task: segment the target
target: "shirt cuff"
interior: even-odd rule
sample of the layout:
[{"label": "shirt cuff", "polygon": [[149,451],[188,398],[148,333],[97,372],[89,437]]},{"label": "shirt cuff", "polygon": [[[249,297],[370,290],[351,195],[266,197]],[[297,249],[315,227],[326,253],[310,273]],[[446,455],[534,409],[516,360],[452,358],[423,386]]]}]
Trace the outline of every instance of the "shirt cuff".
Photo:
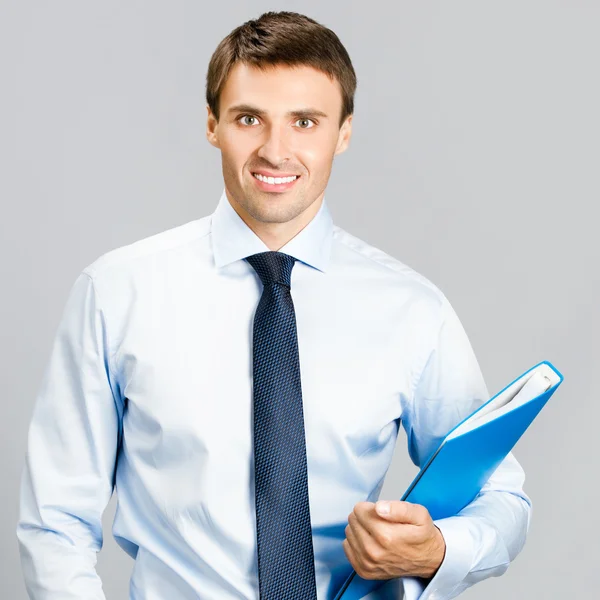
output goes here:
[{"label": "shirt cuff", "polygon": [[453,597],[452,593],[470,571],[473,559],[473,540],[469,528],[465,522],[464,517],[454,516],[432,521],[440,530],[444,538],[446,546],[445,555],[443,561],[432,579],[427,579],[415,577],[404,577],[403,580],[405,600],[446,600]]}]

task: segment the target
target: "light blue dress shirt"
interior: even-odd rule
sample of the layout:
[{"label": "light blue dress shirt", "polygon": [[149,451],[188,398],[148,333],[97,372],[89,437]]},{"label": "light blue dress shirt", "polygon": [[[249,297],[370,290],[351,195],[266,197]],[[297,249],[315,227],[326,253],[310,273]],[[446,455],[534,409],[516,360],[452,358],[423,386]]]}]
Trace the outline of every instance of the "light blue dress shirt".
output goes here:
[{"label": "light blue dress shirt", "polygon": [[[33,411],[22,479],[17,532],[25,581],[30,597],[36,600],[100,600],[105,598],[94,564],[103,541],[101,517],[115,487],[118,501],[112,532],[117,542],[134,560],[129,593],[130,600],[253,600],[258,598],[253,459],[251,331],[263,284],[243,257],[269,249],[240,218],[223,192],[214,213],[105,253],[78,274],[68,296]],[[451,428],[489,398],[478,363],[460,321],[442,291],[413,269],[333,224],[326,201],[306,227],[279,250],[298,258],[292,273],[291,291],[296,313],[304,408],[311,517],[319,600],[332,599],[352,569],[343,550],[347,517],[357,502],[377,500],[393,454],[400,423],[406,431],[410,458],[419,467]],[[367,597],[431,600],[452,598],[481,579],[502,574],[523,546],[529,525],[531,501],[523,491],[524,471],[511,453],[494,473],[479,496],[457,516],[435,521],[446,541],[446,556],[432,580],[409,577],[392,580]]]}]

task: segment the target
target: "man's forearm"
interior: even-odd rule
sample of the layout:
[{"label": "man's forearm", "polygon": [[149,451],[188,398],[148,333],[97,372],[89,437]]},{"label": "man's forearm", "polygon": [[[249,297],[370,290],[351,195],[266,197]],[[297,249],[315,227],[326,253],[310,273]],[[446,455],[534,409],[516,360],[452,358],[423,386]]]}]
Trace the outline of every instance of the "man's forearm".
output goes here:
[{"label": "man's forearm", "polygon": [[106,369],[110,351],[105,346],[104,318],[98,306],[93,282],[88,275],[81,273],[72,287],[57,331],[50,358],[36,400],[28,434],[27,452],[22,473],[18,521],[16,529],[25,584],[29,595],[33,600],[105,600],[100,579],[95,570],[98,552],[102,546],[102,514],[112,495],[118,442],[119,418],[116,401]]},{"label": "man's forearm", "polygon": [[17,529],[23,575],[27,592],[31,600],[105,600],[101,581],[95,569],[97,552],[74,545],[61,534],[34,524],[22,520]]},{"label": "man's forearm", "polygon": [[[474,584],[487,578],[502,575],[524,546],[531,516],[531,502],[522,490],[518,475],[520,468],[513,456],[509,455],[497,472],[493,475],[477,498],[455,516],[434,521],[444,536],[446,547],[445,557],[432,579],[406,578],[404,582],[406,600],[450,600]],[[512,486],[511,471],[516,475]]]}]

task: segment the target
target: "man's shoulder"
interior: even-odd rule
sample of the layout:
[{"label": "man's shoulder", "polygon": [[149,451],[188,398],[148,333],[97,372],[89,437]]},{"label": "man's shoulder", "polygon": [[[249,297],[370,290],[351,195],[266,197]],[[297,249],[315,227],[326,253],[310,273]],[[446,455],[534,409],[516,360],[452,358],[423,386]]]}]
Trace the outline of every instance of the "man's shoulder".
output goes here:
[{"label": "man's shoulder", "polygon": [[434,298],[439,302],[445,298],[443,293],[430,279],[400,260],[338,226],[334,224],[334,239],[344,251],[351,252],[359,259],[359,263],[366,270],[378,272],[396,282],[403,285],[410,284],[427,296]]},{"label": "man's shoulder", "polygon": [[175,249],[180,248],[200,240],[208,235],[210,231],[210,214],[142,238],[128,244],[111,249],[99,256],[82,270],[93,279],[97,278],[103,273],[109,271],[130,270],[138,266],[143,267],[147,262],[155,259],[158,255],[168,253]]}]

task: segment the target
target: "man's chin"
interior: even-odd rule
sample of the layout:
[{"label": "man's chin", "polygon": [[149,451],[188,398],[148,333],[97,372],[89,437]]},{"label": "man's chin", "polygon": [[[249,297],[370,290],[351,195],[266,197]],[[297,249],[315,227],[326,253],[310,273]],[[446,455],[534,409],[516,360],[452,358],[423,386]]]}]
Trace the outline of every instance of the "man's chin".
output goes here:
[{"label": "man's chin", "polygon": [[284,223],[292,220],[302,213],[303,209],[282,201],[278,202],[269,198],[267,193],[267,197],[261,196],[246,199],[247,204],[244,208],[255,220],[266,223]]}]

